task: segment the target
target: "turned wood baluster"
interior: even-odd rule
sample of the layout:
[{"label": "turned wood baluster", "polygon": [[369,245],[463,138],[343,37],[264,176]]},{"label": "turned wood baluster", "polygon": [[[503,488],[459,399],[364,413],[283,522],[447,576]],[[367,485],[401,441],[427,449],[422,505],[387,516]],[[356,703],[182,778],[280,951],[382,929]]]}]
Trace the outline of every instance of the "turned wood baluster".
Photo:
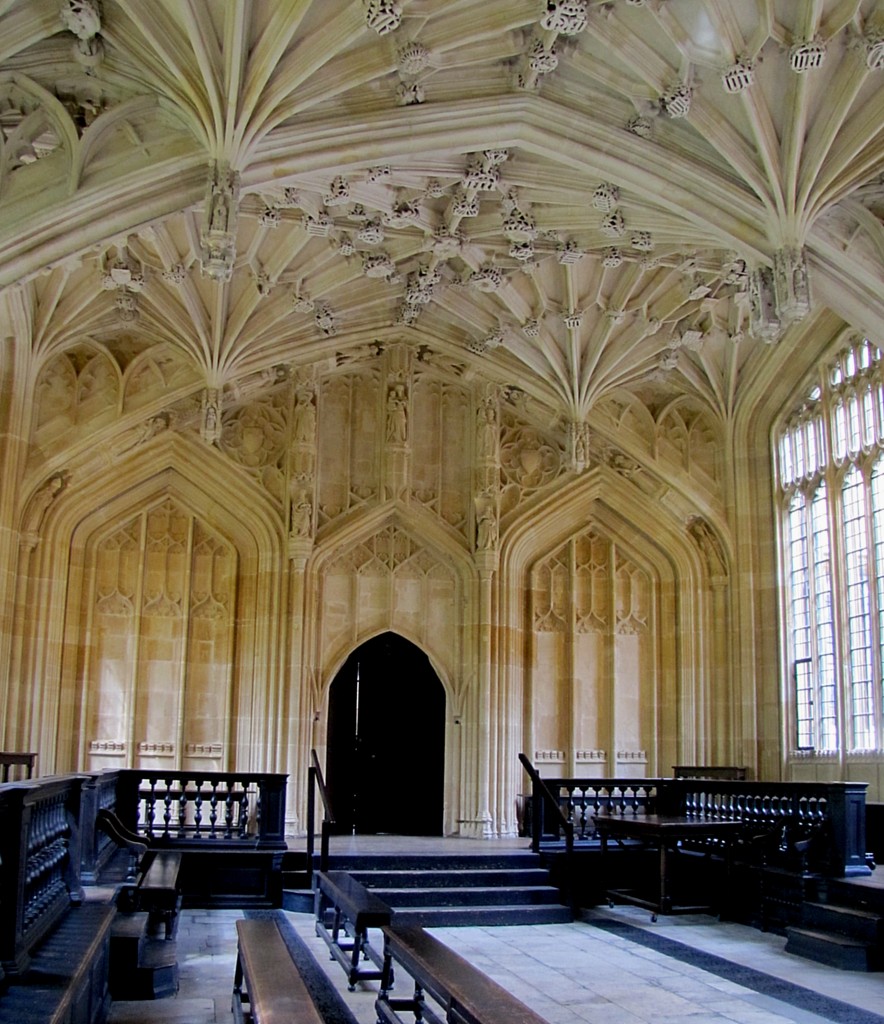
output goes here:
[{"label": "turned wood baluster", "polygon": [[194,783],[196,791],[194,798],[194,833],[198,839],[201,835],[202,813],[202,806],[203,800],[202,791],[203,779],[196,779]]},{"label": "turned wood baluster", "polygon": [[210,838],[217,838],[216,825],[218,815],[217,811],[218,795],[218,782],[213,780],[210,801],[210,813],[209,817],[210,825]]},{"label": "turned wood baluster", "polygon": [[149,777],[150,787],[149,796],[147,796],[146,821],[146,830],[148,835],[152,837],[154,834],[154,827],[156,812],[156,785],[157,781],[156,777]]},{"label": "turned wood baluster", "polygon": [[172,791],[173,779],[167,777],[165,780],[166,789],[163,797],[164,809],[163,817],[164,825],[164,837],[170,836],[170,824],[172,817],[171,807],[172,801]]},{"label": "turned wood baluster", "polygon": [[178,803],[178,816],[179,838],[184,837],[186,831],[187,803],[187,796],[186,787],[182,784],[180,788]]},{"label": "turned wood baluster", "polygon": [[239,815],[238,830],[240,838],[245,838],[248,831],[249,805],[248,788],[248,782],[244,782],[239,804]]},{"label": "turned wood baluster", "polygon": [[234,803],[233,784],[228,782],[226,791],[224,816],[225,820],[225,830],[224,832],[225,838],[229,839],[233,837],[234,807]]}]

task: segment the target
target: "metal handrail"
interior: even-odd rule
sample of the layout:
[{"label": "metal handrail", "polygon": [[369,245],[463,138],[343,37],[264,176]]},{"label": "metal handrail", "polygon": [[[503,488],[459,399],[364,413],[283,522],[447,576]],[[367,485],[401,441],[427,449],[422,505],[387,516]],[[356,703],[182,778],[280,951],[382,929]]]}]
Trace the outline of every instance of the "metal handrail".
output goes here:
[{"label": "metal handrail", "polygon": [[336,823],[320,763],[315,749],[311,749],[311,765],[308,770],[307,851],[308,865],[312,868],[314,844],[315,794],[318,790],[323,808],[323,818],[321,827],[320,858],[319,869],[327,872],[329,857],[329,837]]},{"label": "metal handrail", "polygon": [[544,802],[553,812],[565,836],[566,852],[569,854],[573,852],[574,838],[574,831],[573,824],[567,817],[562,810],[558,800],[548,787],[531,762],[524,753],[519,753],[518,757],[522,765],[531,779],[534,798],[532,810],[532,850],[539,853],[540,843],[540,807],[536,797],[541,796]]}]

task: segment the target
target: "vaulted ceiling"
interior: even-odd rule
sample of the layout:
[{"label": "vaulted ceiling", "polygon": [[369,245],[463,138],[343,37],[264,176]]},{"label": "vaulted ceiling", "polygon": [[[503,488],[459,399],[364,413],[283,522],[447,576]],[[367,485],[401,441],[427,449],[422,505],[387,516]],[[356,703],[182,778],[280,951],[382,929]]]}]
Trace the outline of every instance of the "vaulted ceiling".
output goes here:
[{"label": "vaulted ceiling", "polygon": [[688,392],[724,419],[733,413],[745,381],[763,372],[773,350],[807,345],[806,325],[821,307],[884,339],[884,3],[879,0],[87,0],[0,0],[0,295],[17,344],[31,346],[35,369],[86,338],[122,353],[162,345],[184,357],[207,387],[222,388],[272,368],[355,352],[381,338],[409,341],[532,394],[554,417],[581,422],[600,398],[621,388],[657,400]]}]

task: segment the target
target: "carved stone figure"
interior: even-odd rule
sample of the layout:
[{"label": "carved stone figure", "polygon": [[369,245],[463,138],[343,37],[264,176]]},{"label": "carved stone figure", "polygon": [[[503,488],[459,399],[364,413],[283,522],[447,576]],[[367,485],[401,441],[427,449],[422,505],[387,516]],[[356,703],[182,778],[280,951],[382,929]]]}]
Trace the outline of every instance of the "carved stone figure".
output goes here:
[{"label": "carved stone figure", "polygon": [[313,443],[315,435],[316,413],[311,387],[303,386],[298,388],[294,412],[293,433],[293,442],[298,443]]},{"label": "carved stone figure", "polygon": [[386,440],[391,443],[405,443],[407,439],[407,400],[404,385],[400,383],[391,387],[388,393],[387,404]]},{"label": "carved stone figure", "polygon": [[497,459],[499,439],[499,434],[496,409],[491,401],[485,401],[479,411],[478,416],[478,449],[480,457],[487,460]]},{"label": "carved stone figure", "polygon": [[23,543],[28,550],[33,550],[39,540],[39,532],[48,509],[68,483],[68,473],[60,472],[54,474],[47,479],[35,493],[30,502],[23,517],[21,537]]}]

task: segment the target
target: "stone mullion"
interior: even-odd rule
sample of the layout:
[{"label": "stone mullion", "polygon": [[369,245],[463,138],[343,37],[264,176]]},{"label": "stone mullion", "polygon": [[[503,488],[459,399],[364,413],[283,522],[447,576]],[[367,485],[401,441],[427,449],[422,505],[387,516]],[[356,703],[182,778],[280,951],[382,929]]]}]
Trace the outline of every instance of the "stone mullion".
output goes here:
[{"label": "stone mullion", "polygon": [[[313,380],[299,381],[293,390],[290,422],[294,424],[290,462],[289,494],[296,507],[290,515],[290,530],[288,544],[287,607],[283,621],[288,624],[288,660],[282,675],[286,683],[281,700],[281,718],[284,726],[280,731],[277,744],[281,770],[288,771],[290,783],[287,788],[286,829],[294,834],[302,834],[308,826],[302,815],[306,814],[309,752],[318,745],[319,709],[315,704],[317,697],[314,686],[308,684],[313,677],[305,662],[306,574],[309,557],[313,549],[314,511],[318,503],[316,496],[316,392]],[[296,516],[298,497],[310,506],[305,520]],[[304,489],[300,492],[294,485],[299,480]]]},{"label": "stone mullion", "polygon": [[577,589],[580,584],[577,568],[576,540],[572,537],[567,543],[568,573],[569,578],[567,620],[565,635],[567,667],[565,684],[566,692],[563,696],[563,703],[568,708],[569,724],[568,774],[573,777],[577,777],[577,751],[581,742],[579,731],[581,727],[581,718],[575,676],[577,669],[577,644],[576,640],[578,596]]},{"label": "stone mullion", "polygon": [[191,596],[193,584],[194,566],[194,516],[188,516],[186,558],[182,561],[185,567],[181,603],[183,621],[183,655],[178,667],[179,683],[178,709],[175,738],[177,752],[176,763],[179,770],[183,768],[185,754],[186,704],[189,659],[192,637],[192,619]]},{"label": "stone mullion", "polygon": [[135,766],[137,752],[136,741],[138,702],[140,652],[142,644],[144,587],[146,571],[147,554],[148,512],[143,512],[140,517],[140,527],[139,548],[141,555],[138,563],[137,578],[134,601],[133,644],[132,671],[126,687],[125,696],[128,707],[124,720],[128,726],[128,733],[126,738],[127,754],[127,765],[131,767]]},{"label": "stone mullion", "polygon": [[[608,540],[606,545],[607,549],[607,606],[604,613],[609,627],[600,636],[605,646],[605,658],[608,693],[608,721],[606,761],[608,776],[615,777],[619,775],[617,758],[618,734],[617,699],[616,691],[617,669],[616,659],[617,649],[617,624],[616,606],[618,585],[616,547],[613,540]],[[603,735],[600,729],[597,734]]]}]

